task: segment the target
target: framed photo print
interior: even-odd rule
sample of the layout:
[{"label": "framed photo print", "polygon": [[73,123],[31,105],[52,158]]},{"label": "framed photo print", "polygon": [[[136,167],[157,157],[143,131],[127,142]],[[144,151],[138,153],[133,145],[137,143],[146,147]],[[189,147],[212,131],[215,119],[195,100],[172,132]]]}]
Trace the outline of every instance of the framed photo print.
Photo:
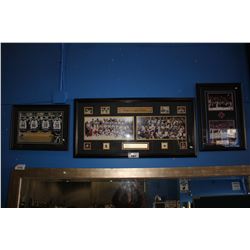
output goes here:
[{"label": "framed photo print", "polygon": [[75,99],[75,142],[74,157],[129,157],[133,158],[144,157],[187,157],[196,155],[195,136],[195,127],[194,106],[192,98],[174,99],[176,98],[163,99],[153,98],[155,99],[143,98],[139,99]]},{"label": "framed photo print", "polygon": [[197,103],[199,115],[199,127],[200,149],[203,150],[241,150],[246,149],[246,136],[242,97],[240,84],[197,84]]},{"label": "framed photo print", "polygon": [[14,105],[12,113],[12,133],[11,148],[14,149],[41,150],[67,150],[68,146],[68,132],[69,110],[69,105]]}]

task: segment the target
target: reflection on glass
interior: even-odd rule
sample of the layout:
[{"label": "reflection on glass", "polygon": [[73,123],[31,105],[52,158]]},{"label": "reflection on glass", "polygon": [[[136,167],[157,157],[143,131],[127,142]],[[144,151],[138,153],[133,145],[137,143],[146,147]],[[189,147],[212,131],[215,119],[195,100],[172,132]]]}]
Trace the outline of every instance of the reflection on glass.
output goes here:
[{"label": "reflection on glass", "polygon": [[79,207],[86,208],[118,208],[122,207],[129,208],[142,208],[146,207],[150,208],[209,207],[250,207],[250,177],[219,177],[217,178],[183,179],[143,179],[103,180],[87,181],[71,180],[67,179],[63,180],[47,180],[23,179],[21,189],[19,203],[19,207],[62,208],[75,208]]}]

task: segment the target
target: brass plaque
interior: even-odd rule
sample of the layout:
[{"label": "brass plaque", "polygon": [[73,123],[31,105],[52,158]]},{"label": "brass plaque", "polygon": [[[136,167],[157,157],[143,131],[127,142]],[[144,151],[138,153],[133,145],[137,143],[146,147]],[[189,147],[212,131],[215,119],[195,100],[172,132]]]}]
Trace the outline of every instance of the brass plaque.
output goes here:
[{"label": "brass plaque", "polygon": [[149,150],[149,143],[122,143],[122,150]]},{"label": "brass plaque", "polygon": [[31,132],[27,132],[21,133],[21,135],[18,139],[18,143],[51,143],[53,141],[54,135],[50,132],[42,132],[38,131],[40,132],[34,132],[36,133]]},{"label": "brass plaque", "polygon": [[117,109],[117,113],[120,114],[135,113],[135,114],[138,113],[153,113],[153,107],[118,107]]}]

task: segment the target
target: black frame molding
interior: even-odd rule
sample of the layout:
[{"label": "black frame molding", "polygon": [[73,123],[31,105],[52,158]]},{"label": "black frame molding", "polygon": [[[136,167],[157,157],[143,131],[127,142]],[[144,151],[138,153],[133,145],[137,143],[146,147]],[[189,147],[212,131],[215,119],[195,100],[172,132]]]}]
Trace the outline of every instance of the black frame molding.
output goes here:
[{"label": "black frame molding", "polygon": [[[199,135],[199,149],[202,151],[225,151],[240,150],[244,150],[247,148],[246,139],[246,135],[245,118],[243,101],[242,94],[241,83],[197,83],[196,86],[197,106],[198,112],[199,127],[198,131]],[[237,128],[239,129],[239,133],[240,145],[236,146],[210,145],[202,140],[206,139],[207,141],[207,137],[205,137],[204,132],[208,133],[209,128],[203,124],[209,118],[205,116],[205,104],[207,100],[204,97],[205,91],[234,91],[235,95],[234,100],[234,105],[236,112],[234,109],[234,113],[235,120],[238,124]]]},{"label": "black frame molding", "polygon": [[[11,144],[11,149],[20,150],[47,150],[52,151],[54,150],[59,151],[64,150],[68,150],[69,118],[69,114],[70,106],[68,105],[13,105],[12,110],[12,119],[11,124],[12,122]],[[23,143],[17,143],[18,112],[22,112],[20,111],[38,111],[36,112],[43,111],[63,111],[64,113],[63,128],[63,143],[58,145],[46,143],[37,144],[27,143],[21,144]]]},{"label": "black frame molding", "polygon": [[[196,157],[197,153],[196,140],[196,126],[195,105],[194,98],[112,98],[90,99],[83,99],[75,99],[74,104],[74,111],[75,115],[74,122],[74,157],[79,158],[85,157],[92,158],[100,158],[123,157],[128,158],[128,153],[135,153],[139,152],[139,158],[144,157]],[[121,150],[118,152],[113,153],[111,152],[106,153],[98,152],[93,152],[94,150],[84,152],[84,151],[80,145],[79,139],[80,135],[79,134],[84,125],[80,125],[79,117],[84,116],[82,108],[86,105],[86,107],[92,105],[96,107],[100,107],[105,104],[109,103],[111,105],[121,105],[133,107],[144,107],[146,102],[148,107],[152,106],[152,103],[156,104],[161,102],[170,103],[177,106],[179,102],[180,103],[186,103],[192,112],[187,112],[186,116],[189,121],[187,124],[192,127],[188,128],[191,134],[187,136],[189,141],[188,144],[191,145],[192,149],[185,150],[181,153],[173,153],[153,152],[149,152],[146,150],[129,150],[125,152]],[[130,142],[149,142],[146,140],[134,140]],[[141,114],[136,113],[132,114],[132,113],[127,116],[141,116]],[[150,116],[149,114],[143,114],[146,116]],[[154,111],[152,116],[156,115]],[[94,111],[93,115],[97,116]],[[114,114],[110,114],[110,116],[114,116]],[[167,114],[171,116],[173,114]]]}]

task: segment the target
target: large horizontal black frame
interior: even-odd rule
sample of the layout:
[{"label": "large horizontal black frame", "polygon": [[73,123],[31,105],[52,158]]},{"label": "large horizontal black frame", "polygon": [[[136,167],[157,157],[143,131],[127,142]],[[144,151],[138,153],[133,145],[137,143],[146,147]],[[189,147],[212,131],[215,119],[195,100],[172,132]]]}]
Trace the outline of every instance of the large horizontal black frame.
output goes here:
[{"label": "large horizontal black frame", "polygon": [[[69,105],[13,105],[12,112],[12,122],[11,145],[11,149],[24,150],[45,150],[54,151],[68,150],[68,138],[69,116],[69,112],[70,108]],[[18,113],[23,111],[30,111],[37,112],[46,111],[50,112],[53,111],[57,112],[58,111],[62,111],[63,113],[62,130],[63,134],[62,143],[58,144],[46,143],[38,143],[40,142],[32,143],[21,143],[17,141],[18,131]]]},{"label": "large horizontal black frame", "polygon": [[[242,150],[246,150],[246,137],[245,120],[243,103],[241,85],[240,83],[197,83],[196,87],[197,103],[198,113],[199,119],[199,147],[201,151],[221,151]],[[224,145],[219,143],[216,145],[208,142],[210,131],[209,133],[208,122],[216,118],[214,117],[217,116],[216,120],[217,119],[222,121],[228,119],[232,119],[236,125],[235,127],[237,132],[238,145]],[[208,106],[208,101],[206,93],[210,94],[208,93],[217,94],[223,92],[223,94],[228,94],[232,93],[233,99],[233,110],[219,110],[209,111]],[[228,140],[230,139],[228,136]]]},{"label": "large horizontal black frame", "polygon": [[[196,128],[195,105],[194,98],[118,98],[107,99],[103,98],[100,99],[75,99],[74,105],[75,111],[75,130],[74,139],[75,137],[74,146],[74,157],[79,158],[87,157],[90,158],[98,158],[125,157],[127,158],[130,153],[139,153],[139,158],[144,157],[196,157]],[[85,144],[84,144],[87,140],[87,147],[90,140],[85,138],[84,125],[84,117],[101,116],[100,106],[110,106],[110,112],[109,116],[122,116],[117,113],[117,107],[158,107],[158,112],[153,111],[151,114],[129,113],[123,116],[134,116],[134,136],[136,133],[136,116],[160,116],[163,114],[159,114],[159,109],[162,103],[170,105],[171,107],[186,106],[186,124],[187,129],[186,140],[186,149],[177,150],[175,145],[168,150],[162,150],[162,144],[160,150],[158,145],[162,142],[169,142],[169,141],[157,139],[157,143],[155,140],[137,140],[137,135],[130,143],[141,142],[149,143],[150,150],[140,150],[136,149],[126,150],[122,150],[121,145],[127,140],[107,141],[98,140],[98,142],[92,141],[96,145],[90,146],[92,150],[84,150]],[[111,150],[103,150],[102,145],[106,142],[110,143]],[[92,114],[84,114],[84,107],[92,107]],[[169,116],[175,115],[175,112],[170,112]],[[175,141],[176,145],[177,141]]]}]

